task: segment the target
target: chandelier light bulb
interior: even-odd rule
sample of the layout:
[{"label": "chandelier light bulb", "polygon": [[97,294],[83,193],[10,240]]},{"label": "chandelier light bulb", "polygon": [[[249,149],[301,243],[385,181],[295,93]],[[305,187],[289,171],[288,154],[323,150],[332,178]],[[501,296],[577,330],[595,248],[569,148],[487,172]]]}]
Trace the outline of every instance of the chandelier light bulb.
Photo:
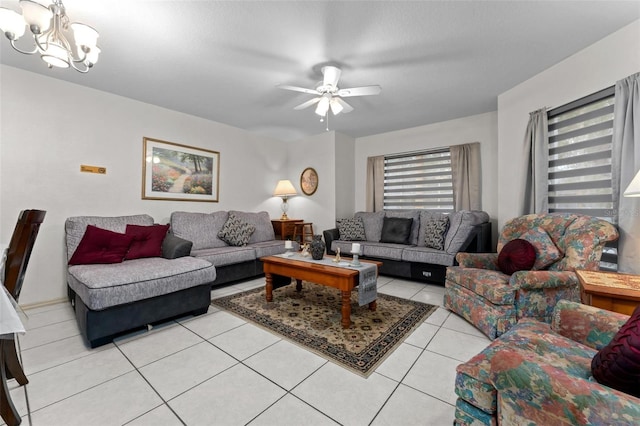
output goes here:
[{"label": "chandelier light bulb", "polygon": [[[5,35],[14,49],[23,54],[29,55],[38,54],[48,67],[71,68],[85,74],[97,61],[101,50],[97,45],[98,32],[89,25],[77,22],[70,24],[62,0],[19,0],[19,4],[22,10],[22,15],[8,8],[0,8],[0,29]],[[33,44],[29,50],[22,49],[22,43],[16,43],[25,33],[26,26],[30,31]]]}]

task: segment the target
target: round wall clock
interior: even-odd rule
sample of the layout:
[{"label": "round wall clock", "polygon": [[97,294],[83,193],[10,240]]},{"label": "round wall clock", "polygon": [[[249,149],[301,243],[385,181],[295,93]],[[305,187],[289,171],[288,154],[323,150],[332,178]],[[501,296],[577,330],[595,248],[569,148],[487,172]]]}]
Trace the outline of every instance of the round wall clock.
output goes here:
[{"label": "round wall clock", "polygon": [[315,193],[317,189],[318,185],[318,175],[314,168],[308,167],[302,173],[300,179],[300,186],[304,194],[309,196]]}]

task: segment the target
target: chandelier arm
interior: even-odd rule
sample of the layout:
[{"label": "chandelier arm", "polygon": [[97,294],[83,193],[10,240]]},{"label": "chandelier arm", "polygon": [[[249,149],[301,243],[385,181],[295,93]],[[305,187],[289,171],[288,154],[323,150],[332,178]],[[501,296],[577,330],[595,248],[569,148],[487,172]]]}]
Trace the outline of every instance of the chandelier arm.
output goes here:
[{"label": "chandelier arm", "polygon": [[18,52],[23,54],[30,55],[34,54],[38,52],[38,47],[36,46],[35,45],[32,51],[27,51],[23,50],[16,46],[15,41],[16,40],[10,40],[10,43],[14,50],[18,51]]},{"label": "chandelier arm", "polygon": [[79,68],[74,64],[77,62],[81,62],[79,61],[72,61],[70,64],[75,70],[81,73],[88,73],[91,68],[91,66],[84,64],[85,66],[85,68]]}]

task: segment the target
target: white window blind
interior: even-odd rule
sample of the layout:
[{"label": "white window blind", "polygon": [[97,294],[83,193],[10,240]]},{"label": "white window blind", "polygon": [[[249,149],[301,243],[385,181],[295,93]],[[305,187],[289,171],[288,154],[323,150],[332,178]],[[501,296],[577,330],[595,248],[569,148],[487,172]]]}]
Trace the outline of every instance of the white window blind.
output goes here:
[{"label": "white window blind", "polygon": [[[611,87],[550,111],[548,115],[549,147],[549,183],[549,212],[564,212],[584,214],[601,218],[613,222],[612,214],[613,210],[612,175],[611,163],[614,105],[614,88]],[[602,258],[601,269],[616,269],[617,251],[614,244],[606,248]]]},{"label": "white window blind", "polygon": [[436,150],[385,156],[384,179],[384,210],[402,210],[422,208],[444,212],[453,212],[454,208],[453,201],[453,191],[451,161],[449,148]]}]

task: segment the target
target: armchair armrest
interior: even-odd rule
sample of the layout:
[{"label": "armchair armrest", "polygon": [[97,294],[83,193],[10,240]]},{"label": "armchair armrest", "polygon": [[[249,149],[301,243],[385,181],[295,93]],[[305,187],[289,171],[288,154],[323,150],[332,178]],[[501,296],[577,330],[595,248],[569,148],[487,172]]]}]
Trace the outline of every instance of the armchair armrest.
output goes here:
[{"label": "armchair armrest", "polygon": [[518,288],[528,290],[536,290],[549,289],[566,287],[571,288],[579,288],[579,281],[576,274],[571,271],[557,271],[538,270],[534,271],[519,271],[514,273],[511,278],[511,283]]},{"label": "armchair armrest", "polygon": [[323,231],[323,235],[324,237],[326,247],[326,251],[328,255],[334,255],[337,253],[331,249],[332,241],[334,240],[338,240],[339,238],[339,232],[338,228],[334,228],[327,230]]},{"label": "armchair armrest", "polygon": [[497,253],[472,253],[460,252],[456,254],[456,260],[460,266],[470,268],[484,269],[491,270],[499,270],[497,263],[498,255]]},{"label": "armchair armrest", "polygon": [[491,361],[491,381],[498,393],[498,403],[499,423],[510,424],[559,424],[559,418],[565,419],[568,424],[633,424],[640,416],[640,399],[579,376],[575,375],[546,363],[542,357],[533,353],[527,354],[511,349],[504,349],[495,354]]},{"label": "armchair armrest", "polygon": [[594,349],[598,350],[607,345],[622,326],[629,318],[629,316],[622,314],[566,300],[560,300],[555,307],[552,318],[551,327],[555,332],[574,341],[584,344]]},{"label": "armchair armrest", "polygon": [[189,241],[176,236],[170,233],[168,233],[165,237],[162,244],[162,257],[169,259],[173,259],[190,255],[193,243]]}]

